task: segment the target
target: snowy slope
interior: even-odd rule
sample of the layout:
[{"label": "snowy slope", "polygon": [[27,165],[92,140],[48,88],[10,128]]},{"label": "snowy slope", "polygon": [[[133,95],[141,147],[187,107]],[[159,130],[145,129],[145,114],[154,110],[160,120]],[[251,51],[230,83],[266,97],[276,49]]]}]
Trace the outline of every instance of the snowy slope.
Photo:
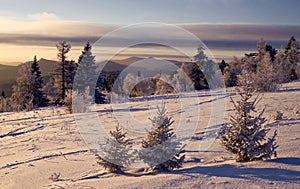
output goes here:
[{"label": "snowy slope", "polygon": [[[278,159],[245,163],[236,163],[233,156],[224,150],[220,145],[219,140],[214,138],[220,124],[227,120],[232,108],[228,97],[236,98],[233,88],[228,90],[227,95],[210,95],[206,90],[196,94],[188,93],[179,98],[175,95],[159,96],[148,98],[141,98],[127,104],[108,104],[95,106],[99,117],[99,124],[107,130],[113,129],[118,123],[130,131],[128,133],[137,146],[145,133],[145,129],[150,128],[150,122],[148,118],[155,114],[155,107],[163,98],[166,103],[169,114],[175,119],[174,127],[177,128],[179,122],[181,131],[192,132],[191,137],[187,144],[186,162],[181,169],[166,173],[149,174],[138,168],[128,170],[125,175],[108,174],[97,164],[95,156],[89,149],[80,133],[73,115],[66,114],[64,108],[51,107],[29,112],[9,113],[0,113],[0,188],[124,188],[255,188],[300,188],[300,116],[293,113],[295,108],[300,109],[300,81],[284,85],[277,93],[265,93],[258,109],[266,108],[265,116],[270,118],[271,130],[278,129]],[[222,114],[216,115],[211,113],[215,105],[222,105],[222,101],[226,103],[225,120],[211,121],[216,117],[222,118]],[[284,119],[277,122],[271,119],[277,110],[284,111]],[[59,181],[55,182],[48,178],[55,173],[60,174]],[[210,140],[204,144],[203,139]],[[131,111],[127,111],[126,107],[130,107]],[[185,136],[183,132],[180,136]]]}]

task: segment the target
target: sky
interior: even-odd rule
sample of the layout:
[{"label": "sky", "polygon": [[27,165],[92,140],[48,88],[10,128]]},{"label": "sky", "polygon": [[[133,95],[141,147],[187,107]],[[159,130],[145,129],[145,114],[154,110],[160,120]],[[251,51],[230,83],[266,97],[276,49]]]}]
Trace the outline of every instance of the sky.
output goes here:
[{"label": "sky", "polygon": [[293,35],[300,38],[300,1],[296,0],[214,0],[84,0],[25,0],[0,0],[0,63],[13,64],[31,59],[36,53],[39,58],[55,59],[56,55],[55,43],[61,40],[69,41],[73,47],[70,53],[70,58],[78,57],[82,47],[86,41],[94,41],[119,27],[137,23],[152,22],[175,24],[195,34],[220,58],[229,58],[236,54],[240,55],[255,48],[255,42],[261,37],[278,48],[284,46],[289,37]]}]

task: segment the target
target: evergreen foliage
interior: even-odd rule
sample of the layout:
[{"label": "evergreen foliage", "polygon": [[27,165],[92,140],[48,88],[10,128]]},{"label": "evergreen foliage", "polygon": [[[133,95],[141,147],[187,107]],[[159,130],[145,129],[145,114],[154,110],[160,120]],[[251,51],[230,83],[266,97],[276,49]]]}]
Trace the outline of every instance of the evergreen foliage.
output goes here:
[{"label": "evergreen foliage", "polygon": [[221,62],[220,64],[219,62],[219,67],[221,70],[223,76],[224,74],[225,68],[229,66],[228,65],[225,61],[224,58]]},{"label": "evergreen foliage", "polygon": [[114,131],[110,131],[110,137],[105,139],[107,143],[103,146],[102,151],[104,152],[104,156],[102,157],[98,155],[97,156],[98,162],[104,169],[108,169],[109,172],[112,172],[117,173],[122,172],[122,168],[129,166],[135,159],[133,155],[132,147],[130,143],[133,140],[126,138],[126,132],[122,132],[121,128],[117,126],[115,130]]},{"label": "evergreen foliage", "polygon": [[234,57],[234,58],[224,70],[224,78],[225,86],[229,87],[236,86],[237,86],[238,82],[238,75],[240,75],[242,71],[243,67],[243,63],[236,57]]},{"label": "evergreen foliage", "polygon": [[0,99],[0,108],[1,108],[0,112],[6,112],[8,108],[7,107],[7,101],[8,101],[5,95],[5,93],[6,92],[2,91]]},{"label": "evergreen foliage", "polygon": [[298,79],[298,74],[297,76],[296,69],[297,65],[300,61],[299,50],[299,46],[297,41],[294,36],[292,36],[289,41],[285,51],[287,58],[288,59],[290,64],[291,64],[290,77],[291,80],[295,80]]},{"label": "evergreen foliage", "polygon": [[208,85],[203,73],[200,68],[196,63],[193,62],[188,64],[184,63],[181,68],[182,68],[185,73],[189,76],[193,83],[195,90],[207,89],[208,87]]},{"label": "evergreen foliage", "polygon": [[240,97],[240,100],[235,101],[231,100],[234,106],[235,114],[231,116],[230,123],[226,125],[225,131],[221,138],[221,143],[225,148],[228,151],[236,155],[236,161],[250,161],[264,159],[270,159],[273,154],[276,158],[276,149],[278,146],[276,142],[277,130],[271,138],[266,139],[267,134],[270,130],[266,124],[267,120],[263,116],[264,110],[255,115],[256,111],[255,107],[260,99],[258,95],[255,95],[255,90],[252,83],[251,77],[244,72],[243,77],[239,77],[240,86],[237,90]]},{"label": "evergreen foliage", "polygon": [[63,104],[64,99],[65,99],[67,87],[66,80],[66,68],[69,67],[65,65],[68,64],[68,63],[66,59],[67,58],[66,54],[70,51],[71,47],[72,46],[65,41],[61,41],[56,45],[58,52],[57,57],[59,61],[58,64],[57,64],[53,74],[55,82],[54,86],[58,88],[58,93],[55,101],[56,101],[57,104]]},{"label": "evergreen foliage", "polygon": [[208,84],[208,88],[213,89],[223,87],[223,80],[222,73],[219,66],[216,62],[212,60],[207,57],[204,51],[204,48],[200,46],[197,53],[194,57],[194,60],[195,62],[203,73],[205,78],[206,83]]},{"label": "evergreen foliage", "polygon": [[33,108],[42,107],[47,105],[48,101],[44,94],[43,89],[43,80],[38,64],[37,60],[35,55],[33,63],[29,64],[25,64],[21,67],[19,71],[20,75],[17,79],[16,81],[16,85],[13,86],[13,93],[11,97],[11,98],[13,109],[18,111],[21,110],[32,110]]},{"label": "evergreen foliage", "polygon": [[85,45],[84,50],[79,58],[79,63],[78,61],[79,66],[77,71],[76,73],[75,88],[77,90],[80,92],[85,92],[86,87],[89,87],[91,91],[90,90],[90,94],[93,94],[93,90],[95,87],[96,83],[94,83],[92,82],[96,80],[95,77],[97,77],[96,69],[97,67],[95,63],[95,56],[93,56],[91,51],[92,49],[92,47],[89,42]]},{"label": "evergreen foliage", "polygon": [[92,55],[92,47],[88,41],[82,52],[82,53],[79,58],[78,67],[77,71],[76,72],[76,77],[74,81],[74,89],[78,91],[78,93],[85,93],[87,88],[89,89],[88,94],[95,97],[95,103],[100,104],[106,103],[105,99],[105,95],[99,91],[96,87],[96,83],[94,82],[97,82],[98,75],[96,71],[97,67],[95,63],[95,56]]},{"label": "evergreen foliage", "polygon": [[65,82],[66,90],[69,90],[73,89],[73,83],[74,79],[77,69],[77,65],[74,60],[67,60],[65,66]]},{"label": "evergreen foliage", "polygon": [[174,121],[169,117],[167,115],[166,107],[164,103],[162,103],[161,107],[158,107],[157,116],[150,120],[152,121],[152,129],[148,133],[147,138],[142,141],[142,148],[139,152],[139,156],[143,161],[149,165],[151,171],[160,170],[164,171],[171,170],[182,167],[183,162],[185,157],[184,152],[181,147],[181,143],[176,137],[174,133],[172,128],[170,128]]},{"label": "evergreen foliage", "polygon": [[35,55],[34,58],[32,65],[31,63],[31,67],[32,84],[33,102],[33,106],[36,107],[43,107],[47,105],[48,104],[48,100],[45,96],[44,92],[43,91],[43,84],[44,84],[41,72]]},{"label": "evergreen foliage", "polygon": [[276,74],[279,81],[279,83],[285,83],[291,81],[291,71],[293,66],[288,59],[283,49],[279,49],[274,62],[275,70],[276,70],[275,73]]},{"label": "evergreen foliage", "polygon": [[81,63],[82,59],[84,56],[84,54],[85,56],[87,52],[90,51],[91,51],[92,47],[90,44],[90,42],[87,42],[85,46],[84,45],[84,50],[83,50],[81,55],[79,56],[78,63],[79,65]]},{"label": "evergreen foliage", "polygon": [[[264,55],[264,56],[257,64],[255,73],[252,73],[253,86],[257,91],[266,92],[271,92],[275,91],[278,87],[278,85],[280,78],[276,75],[276,71],[273,63],[269,54],[268,53]],[[249,71],[247,72],[251,73],[251,71]],[[246,69],[244,73],[247,71],[247,70]]]}]

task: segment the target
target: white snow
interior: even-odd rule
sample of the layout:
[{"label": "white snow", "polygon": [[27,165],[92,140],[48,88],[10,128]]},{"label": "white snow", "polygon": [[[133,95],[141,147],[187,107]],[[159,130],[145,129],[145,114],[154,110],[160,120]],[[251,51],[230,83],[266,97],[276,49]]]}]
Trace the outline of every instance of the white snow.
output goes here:
[{"label": "white snow", "polygon": [[[174,127],[176,128],[180,125],[183,137],[192,133],[192,138],[187,143],[186,162],[183,168],[169,172],[150,174],[145,172],[141,169],[128,169],[124,175],[107,174],[97,163],[95,155],[91,152],[80,134],[73,115],[65,113],[65,108],[52,107],[44,108],[29,112],[7,113],[0,114],[0,188],[96,188],[192,188],[300,188],[300,116],[294,114],[295,107],[300,109],[300,81],[283,85],[278,92],[263,94],[263,99],[257,107],[258,111],[266,106],[265,116],[271,119],[278,109],[284,113],[283,120],[279,121],[270,120],[272,131],[278,129],[278,158],[267,161],[258,161],[247,163],[236,163],[232,154],[230,154],[221,147],[219,139],[214,139],[221,124],[228,119],[232,109],[228,96],[236,97],[233,89],[228,89],[227,95],[211,95],[206,91],[195,93],[186,93],[182,98],[178,98],[174,95],[135,99],[133,102],[128,103],[125,107],[130,107],[131,111],[122,110],[122,104],[114,104],[114,108],[119,108],[115,115],[111,110],[112,105],[108,104],[95,106],[102,127],[107,131],[114,129],[118,122],[128,131],[128,137],[133,137],[136,146],[146,134],[145,129],[149,129],[151,122],[147,119],[156,113],[156,105],[160,104],[163,98],[170,116],[174,118]],[[212,115],[212,111],[216,105],[222,106],[222,99],[226,104],[225,120],[221,119],[222,115]],[[55,182],[48,178],[54,173],[60,173],[60,181]]]}]

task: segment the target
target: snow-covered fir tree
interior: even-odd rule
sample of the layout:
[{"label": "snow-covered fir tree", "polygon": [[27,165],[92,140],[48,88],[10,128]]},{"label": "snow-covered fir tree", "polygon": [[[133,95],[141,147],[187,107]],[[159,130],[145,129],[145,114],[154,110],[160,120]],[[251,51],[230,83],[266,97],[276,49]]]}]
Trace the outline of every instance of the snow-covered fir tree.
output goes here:
[{"label": "snow-covered fir tree", "polygon": [[47,105],[48,104],[48,100],[45,95],[43,91],[43,80],[41,72],[35,55],[34,58],[32,65],[31,63],[31,67],[32,86],[33,100],[33,106],[36,107],[42,107]]},{"label": "snow-covered fir tree", "polygon": [[290,75],[292,70],[293,66],[288,59],[283,49],[279,49],[276,55],[274,62],[274,66],[276,71],[275,70],[279,83],[285,83],[290,81],[291,79]]},{"label": "snow-covered fir tree", "polygon": [[265,41],[262,37],[258,40],[257,45],[257,58],[262,59],[265,55],[267,53],[266,48],[266,43]]},{"label": "snow-covered fir tree", "polygon": [[142,148],[139,152],[139,157],[150,167],[149,169],[150,171],[161,170],[165,171],[168,170],[172,170],[175,168],[181,168],[185,157],[184,152],[182,148],[181,143],[177,138],[174,132],[173,133],[173,128],[170,127],[174,122],[171,117],[168,117],[166,108],[165,103],[161,103],[163,104],[158,108],[157,115],[152,119],[150,119],[152,123],[152,128],[148,133],[147,138],[142,141]]},{"label": "snow-covered fir tree", "polygon": [[87,51],[91,51],[92,47],[90,43],[91,42],[87,42],[85,46],[84,45],[84,50],[83,50],[81,55],[79,56],[78,60],[78,64],[80,64],[82,59],[86,53]]},{"label": "snow-covered fir tree", "polygon": [[[267,92],[274,91],[278,88],[279,79],[275,69],[274,63],[271,60],[271,58],[269,53],[266,53],[263,57],[257,64],[256,68],[256,72],[252,74],[253,76],[253,85],[257,91]],[[247,70],[245,70],[245,72],[250,72]]]},{"label": "snow-covered fir tree", "polygon": [[98,78],[98,74],[96,71],[97,67],[95,63],[95,56],[92,55],[92,47],[89,42],[85,45],[85,46],[83,51],[79,58],[78,67],[76,72],[76,76],[74,81],[74,85],[73,89],[78,91],[78,93],[85,93],[87,87],[89,90],[89,95],[95,97],[95,103],[100,104],[106,103],[105,96],[97,87],[95,82],[96,82]]},{"label": "snow-covered fir tree", "polygon": [[218,64],[212,60],[208,58],[204,51],[204,48],[201,46],[199,46],[197,54],[194,56],[194,60],[197,65],[198,65],[200,69],[203,73],[209,88],[212,89],[223,87],[224,81],[223,83],[223,78],[222,73]]},{"label": "snow-covered fir tree", "polygon": [[275,140],[277,135],[277,131],[275,131],[273,136],[266,139],[267,135],[270,130],[266,125],[267,119],[263,117],[264,109],[260,112],[256,112],[255,106],[259,101],[260,99],[258,95],[255,95],[255,90],[253,86],[251,78],[247,73],[242,73],[243,77],[239,76],[239,83],[240,87],[237,89],[240,99],[235,102],[232,98],[231,100],[234,106],[235,114],[231,116],[230,122],[226,125],[224,134],[221,137],[221,143],[225,148],[228,151],[236,155],[236,161],[250,161],[262,159],[270,159],[273,154],[276,158],[276,149],[278,146]]},{"label": "snow-covered fir tree", "polygon": [[205,53],[204,50],[205,49],[201,46],[199,46],[197,50],[197,54],[193,56],[194,60],[194,61],[199,62],[204,62],[208,60],[208,58]]},{"label": "snow-covered fir tree", "polygon": [[95,63],[95,56],[92,55],[92,47],[89,42],[85,45],[84,50],[79,58],[79,63],[78,61],[79,66],[77,71],[76,74],[76,78],[74,83],[75,85],[75,89],[79,91],[77,92],[85,92],[86,87],[89,87],[91,91],[92,90],[95,88],[96,83],[92,82],[97,80],[94,78],[97,77],[96,69],[97,67]]},{"label": "snow-covered fir tree", "polygon": [[106,169],[110,172],[122,172],[122,168],[127,167],[131,165],[135,159],[132,148],[131,144],[130,144],[132,140],[126,137],[127,133],[122,131],[122,129],[118,126],[112,131],[110,131],[110,137],[106,138],[105,139],[105,145],[101,146],[102,150],[104,154],[102,158],[100,155],[97,155],[98,162],[102,167]]}]

